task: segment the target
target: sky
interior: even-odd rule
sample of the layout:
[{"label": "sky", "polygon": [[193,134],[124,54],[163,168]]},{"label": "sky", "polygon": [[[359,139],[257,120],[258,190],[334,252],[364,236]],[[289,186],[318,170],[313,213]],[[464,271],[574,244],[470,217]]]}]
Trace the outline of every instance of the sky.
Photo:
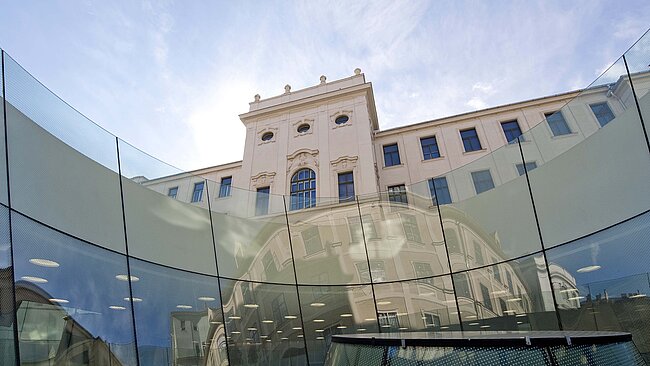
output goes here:
[{"label": "sky", "polygon": [[385,129],[586,87],[650,27],[650,1],[594,1],[370,1],[91,1],[0,1],[0,46],[37,79],[94,122],[138,148],[185,171],[242,159],[246,130],[237,116],[247,111],[255,93],[265,98],[282,94],[287,83],[295,90],[318,84],[320,75],[326,75],[329,81],[351,76],[358,66],[373,85],[380,128]]}]

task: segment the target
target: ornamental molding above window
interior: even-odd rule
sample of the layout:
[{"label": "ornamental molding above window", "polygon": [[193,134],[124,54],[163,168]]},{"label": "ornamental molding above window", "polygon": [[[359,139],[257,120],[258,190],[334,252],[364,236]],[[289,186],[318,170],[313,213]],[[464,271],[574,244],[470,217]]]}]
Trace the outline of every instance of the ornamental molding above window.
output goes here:
[{"label": "ornamental molding above window", "polygon": [[333,171],[338,172],[342,171],[349,170],[356,168],[357,164],[358,158],[357,156],[342,156],[333,161],[330,162]]},{"label": "ornamental molding above window", "polygon": [[274,178],[276,174],[275,172],[269,172],[265,171],[259,173],[254,176],[251,177],[252,187],[254,188],[258,188],[262,187],[271,186],[274,180]]},{"label": "ornamental molding above window", "polygon": [[[257,146],[265,144],[274,143],[276,140],[278,128],[274,127],[264,127],[260,129],[259,129],[256,134]],[[262,138],[266,133],[270,132],[274,135],[270,139],[266,141],[265,142]]]},{"label": "ornamental molding above window", "polygon": [[319,151],[310,149],[303,148],[298,150],[291,154],[287,156],[287,173],[295,171],[300,168],[310,167],[311,168],[316,168],[319,166],[318,157]]},{"label": "ornamental molding above window", "polygon": [[[334,129],[346,127],[351,126],[353,123],[353,116],[352,118],[353,111],[350,109],[341,109],[332,114],[330,114],[330,125],[332,129]],[[347,122],[340,124],[336,124],[336,119],[341,116],[347,116],[348,118]]]}]

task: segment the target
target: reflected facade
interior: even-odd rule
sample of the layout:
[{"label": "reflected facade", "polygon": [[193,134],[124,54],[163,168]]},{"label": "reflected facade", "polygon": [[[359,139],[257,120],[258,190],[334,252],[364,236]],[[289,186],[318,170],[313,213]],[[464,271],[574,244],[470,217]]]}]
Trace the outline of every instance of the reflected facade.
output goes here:
[{"label": "reflected facade", "polygon": [[[418,128],[378,131],[372,88],[359,71],[352,77],[265,99],[257,98],[241,119],[248,128],[244,161],[191,172],[180,171],[138,150],[94,124],[46,89],[6,53],[2,53],[3,92],[0,161],[0,363],[8,365],[323,365],[334,335],[380,332],[515,330],[610,330],[631,332],[636,349],[650,362],[650,252],[650,141],[650,75],[647,64],[650,36],[646,35],[587,89],[527,102],[533,109],[501,107],[476,113],[455,123],[429,121]],[[340,151],[324,147],[321,141],[351,138]]]}]

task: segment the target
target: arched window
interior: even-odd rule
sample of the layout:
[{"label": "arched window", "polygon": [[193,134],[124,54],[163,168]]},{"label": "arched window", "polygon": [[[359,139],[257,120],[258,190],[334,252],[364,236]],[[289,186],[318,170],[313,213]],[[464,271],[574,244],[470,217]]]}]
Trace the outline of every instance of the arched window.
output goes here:
[{"label": "arched window", "polygon": [[291,200],[290,209],[294,210],[313,207],[316,205],[316,175],[312,169],[305,168],[296,172],[291,179]]}]

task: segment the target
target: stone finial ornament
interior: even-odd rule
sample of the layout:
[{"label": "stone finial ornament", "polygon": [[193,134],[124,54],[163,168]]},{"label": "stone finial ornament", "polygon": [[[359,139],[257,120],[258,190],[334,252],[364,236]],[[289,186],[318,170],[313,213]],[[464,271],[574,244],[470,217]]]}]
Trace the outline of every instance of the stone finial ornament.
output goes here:
[{"label": "stone finial ornament", "polygon": [[354,71],[354,74],[358,76],[359,75],[361,74],[361,70],[360,68],[356,68]]},{"label": "stone finial ornament", "polygon": [[261,97],[259,94],[256,94],[254,97],[254,101],[257,102],[259,102]]},{"label": "stone finial ornament", "polygon": [[321,75],[320,78],[320,84],[325,84],[326,82],[326,77],[325,75]]},{"label": "stone finial ornament", "polygon": [[289,94],[291,91],[291,87],[288,83],[287,86],[286,84],[284,88],[285,90],[285,94]]}]

